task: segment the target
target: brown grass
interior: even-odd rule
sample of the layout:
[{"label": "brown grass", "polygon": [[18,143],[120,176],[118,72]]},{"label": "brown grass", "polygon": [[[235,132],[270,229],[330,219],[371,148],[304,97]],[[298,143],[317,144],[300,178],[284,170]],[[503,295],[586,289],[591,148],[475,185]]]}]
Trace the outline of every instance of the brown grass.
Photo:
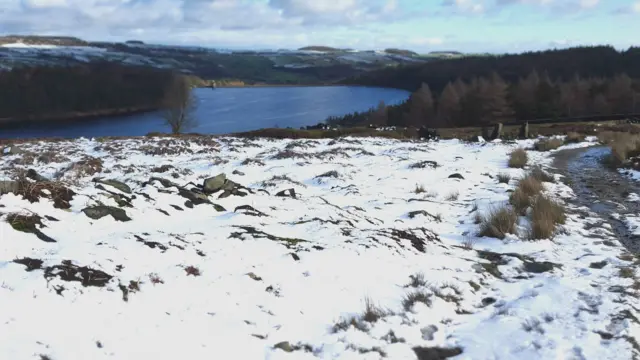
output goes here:
[{"label": "brown grass", "polygon": [[515,233],[515,228],[517,220],[517,214],[508,206],[504,205],[490,209],[489,213],[483,217],[478,235],[480,237],[492,237],[500,239],[505,239],[506,234]]},{"label": "brown grass", "polygon": [[611,155],[606,160],[611,165],[615,167],[620,167],[630,158],[640,155],[640,136],[636,134],[606,131],[597,135],[600,142],[609,146],[611,150]]},{"label": "brown grass", "polygon": [[554,236],[557,226],[560,224],[564,224],[566,220],[566,215],[564,206],[560,203],[553,200],[544,195],[538,195],[533,202],[531,217],[531,228],[530,239],[534,240],[539,239],[548,239]]},{"label": "brown grass", "polygon": [[534,145],[535,150],[540,151],[547,151],[554,150],[558,148],[563,145],[564,145],[564,141],[562,139],[556,138],[549,138],[545,139],[542,139],[536,142]]},{"label": "brown grass", "polygon": [[524,168],[526,165],[528,161],[528,156],[526,150],[522,149],[523,148],[518,148],[510,153],[510,157],[508,162],[508,166],[512,168]]},{"label": "brown grass", "polygon": [[579,143],[585,141],[586,136],[584,134],[576,133],[578,132],[570,131],[572,132],[568,132],[565,139],[565,143],[569,144],[572,143]]},{"label": "brown grass", "polygon": [[531,170],[529,174],[530,174],[530,176],[536,179],[541,182],[555,182],[555,177],[552,175],[543,170],[540,166],[534,166]]},{"label": "brown grass", "polygon": [[418,194],[425,193],[426,191],[423,185],[421,185],[417,184],[414,190],[414,193]]},{"label": "brown grass", "polygon": [[539,194],[543,189],[542,182],[537,177],[532,174],[528,174],[525,178],[520,179],[515,190],[511,195],[509,200],[515,211],[524,216],[525,210],[533,204],[531,198]]}]

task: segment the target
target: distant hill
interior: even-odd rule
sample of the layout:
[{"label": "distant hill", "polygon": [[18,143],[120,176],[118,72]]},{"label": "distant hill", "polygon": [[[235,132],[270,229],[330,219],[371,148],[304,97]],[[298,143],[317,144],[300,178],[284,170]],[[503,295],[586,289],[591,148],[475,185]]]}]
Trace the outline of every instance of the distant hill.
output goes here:
[{"label": "distant hill", "polygon": [[415,52],[408,50],[392,48],[389,48],[384,50],[385,53],[397,55],[413,57],[411,56],[417,56],[419,55]]},{"label": "distant hill", "polygon": [[462,55],[464,54],[458,51],[432,51],[428,53],[431,55]]},{"label": "distant hill", "polygon": [[19,43],[23,43],[29,45],[45,45],[68,46],[87,46],[88,42],[75,37],[59,36],[33,36],[10,35],[6,36],[0,36],[0,45],[7,44]]},{"label": "distant hill", "polygon": [[344,49],[335,48],[326,46],[307,46],[305,47],[300,48],[297,50],[304,51],[312,51],[331,52],[337,52],[344,51]]},{"label": "distant hill", "polygon": [[139,45],[144,45],[144,42],[139,40],[129,40],[125,42],[126,44]]}]

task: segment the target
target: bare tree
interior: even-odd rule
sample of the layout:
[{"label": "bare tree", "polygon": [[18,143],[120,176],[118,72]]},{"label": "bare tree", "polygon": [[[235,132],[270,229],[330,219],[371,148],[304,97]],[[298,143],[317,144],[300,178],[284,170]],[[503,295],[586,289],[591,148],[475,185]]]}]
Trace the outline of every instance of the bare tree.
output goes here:
[{"label": "bare tree", "polygon": [[180,134],[191,129],[197,125],[195,114],[197,104],[193,94],[192,89],[187,77],[177,74],[173,78],[168,88],[166,89],[163,104],[163,117],[166,124],[170,127],[173,134]]}]

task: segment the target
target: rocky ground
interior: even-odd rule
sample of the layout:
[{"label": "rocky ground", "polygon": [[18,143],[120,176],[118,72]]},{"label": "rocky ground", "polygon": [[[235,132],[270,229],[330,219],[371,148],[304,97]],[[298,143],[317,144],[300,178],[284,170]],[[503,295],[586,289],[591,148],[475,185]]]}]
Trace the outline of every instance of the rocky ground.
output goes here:
[{"label": "rocky ground", "polygon": [[[355,138],[298,141],[199,137],[190,139],[156,138],[25,142],[3,148],[0,166],[0,359],[70,359],[211,358],[266,359],[551,359],[636,359],[640,357],[640,306],[639,259],[625,239],[622,243],[603,212],[576,198],[582,195],[554,160],[554,153],[589,146],[588,142],[563,147],[553,152],[529,152],[529,165],[560,169],[556,181],[544,183],[545,193],[565,203],[569,213],[565,225],[549,240],[527,241],[528,219],[521,216],[516,233],[501,239],[477,237],[476,216],[507,200],[516,182],[527,170],[507,168],[508,153],[518,147],[532,147],[533,141],[482,143],[467,143],[456,140],[420,142]],[[498,182],[498,174],[511,176],[507,183]]]}]

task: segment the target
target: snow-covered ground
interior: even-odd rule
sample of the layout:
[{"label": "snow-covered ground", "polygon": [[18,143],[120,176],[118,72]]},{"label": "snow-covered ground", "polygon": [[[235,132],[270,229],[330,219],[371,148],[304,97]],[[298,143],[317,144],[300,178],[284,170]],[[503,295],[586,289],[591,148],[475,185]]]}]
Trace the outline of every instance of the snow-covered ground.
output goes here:
[{"label": "snow-covered ground", "polygon": [[[593,227],[600,220],[586,209],[571,208],[565,228],[553,240],[527,241],[524,218],[519,229],[521,236],[510,235],[504,240],[476,237],[475,206],[481,214],[506,200],[523,170],[506,168],[508,153],[518,146],[531,146],[533,142],[472,144],[454,140],[435,142],[406,142],[376,138],[325,140],[249,140],[229,138],[188,140],[141,138],[120,140],[87,140],[23,143],[0,156],[0,171],[5,181],[18,169],[35,169],[40,175],[64,181],[76,192],[67,209],[56,208],[48,198],[33,203],[11,193],[0,196],[0,359],[378,359],[525,359],[631,359],[640,355],[639,290],[632,287],[638,260],[625,251],[606,228]],[[173,185],[197,184],[222,172],[239,185],[235,194],[218,200],[219,192],[208,197],[209,202]],[[16,214],[41,216],[40,235],[15,230]],[[547,193],[568,202],[573,195],[570,188],[559,182],[545,184]],[[110,215],[94,220],[81,210],[110,205],[121,222]],[[549,153],[530,152],[530,164],[550,164]],[[131,188],[116,187],[91,181],[95,177],[120,180]],[[375,316],[361,317],[367,304],[380,309]],[[497,174],[510,174],[510,184],[499,184]],[[292,187],[297,196],[275,196]],[[410,304],[410,296],[424,300]],[[425,192],[414,192],[419,184]]]}]

